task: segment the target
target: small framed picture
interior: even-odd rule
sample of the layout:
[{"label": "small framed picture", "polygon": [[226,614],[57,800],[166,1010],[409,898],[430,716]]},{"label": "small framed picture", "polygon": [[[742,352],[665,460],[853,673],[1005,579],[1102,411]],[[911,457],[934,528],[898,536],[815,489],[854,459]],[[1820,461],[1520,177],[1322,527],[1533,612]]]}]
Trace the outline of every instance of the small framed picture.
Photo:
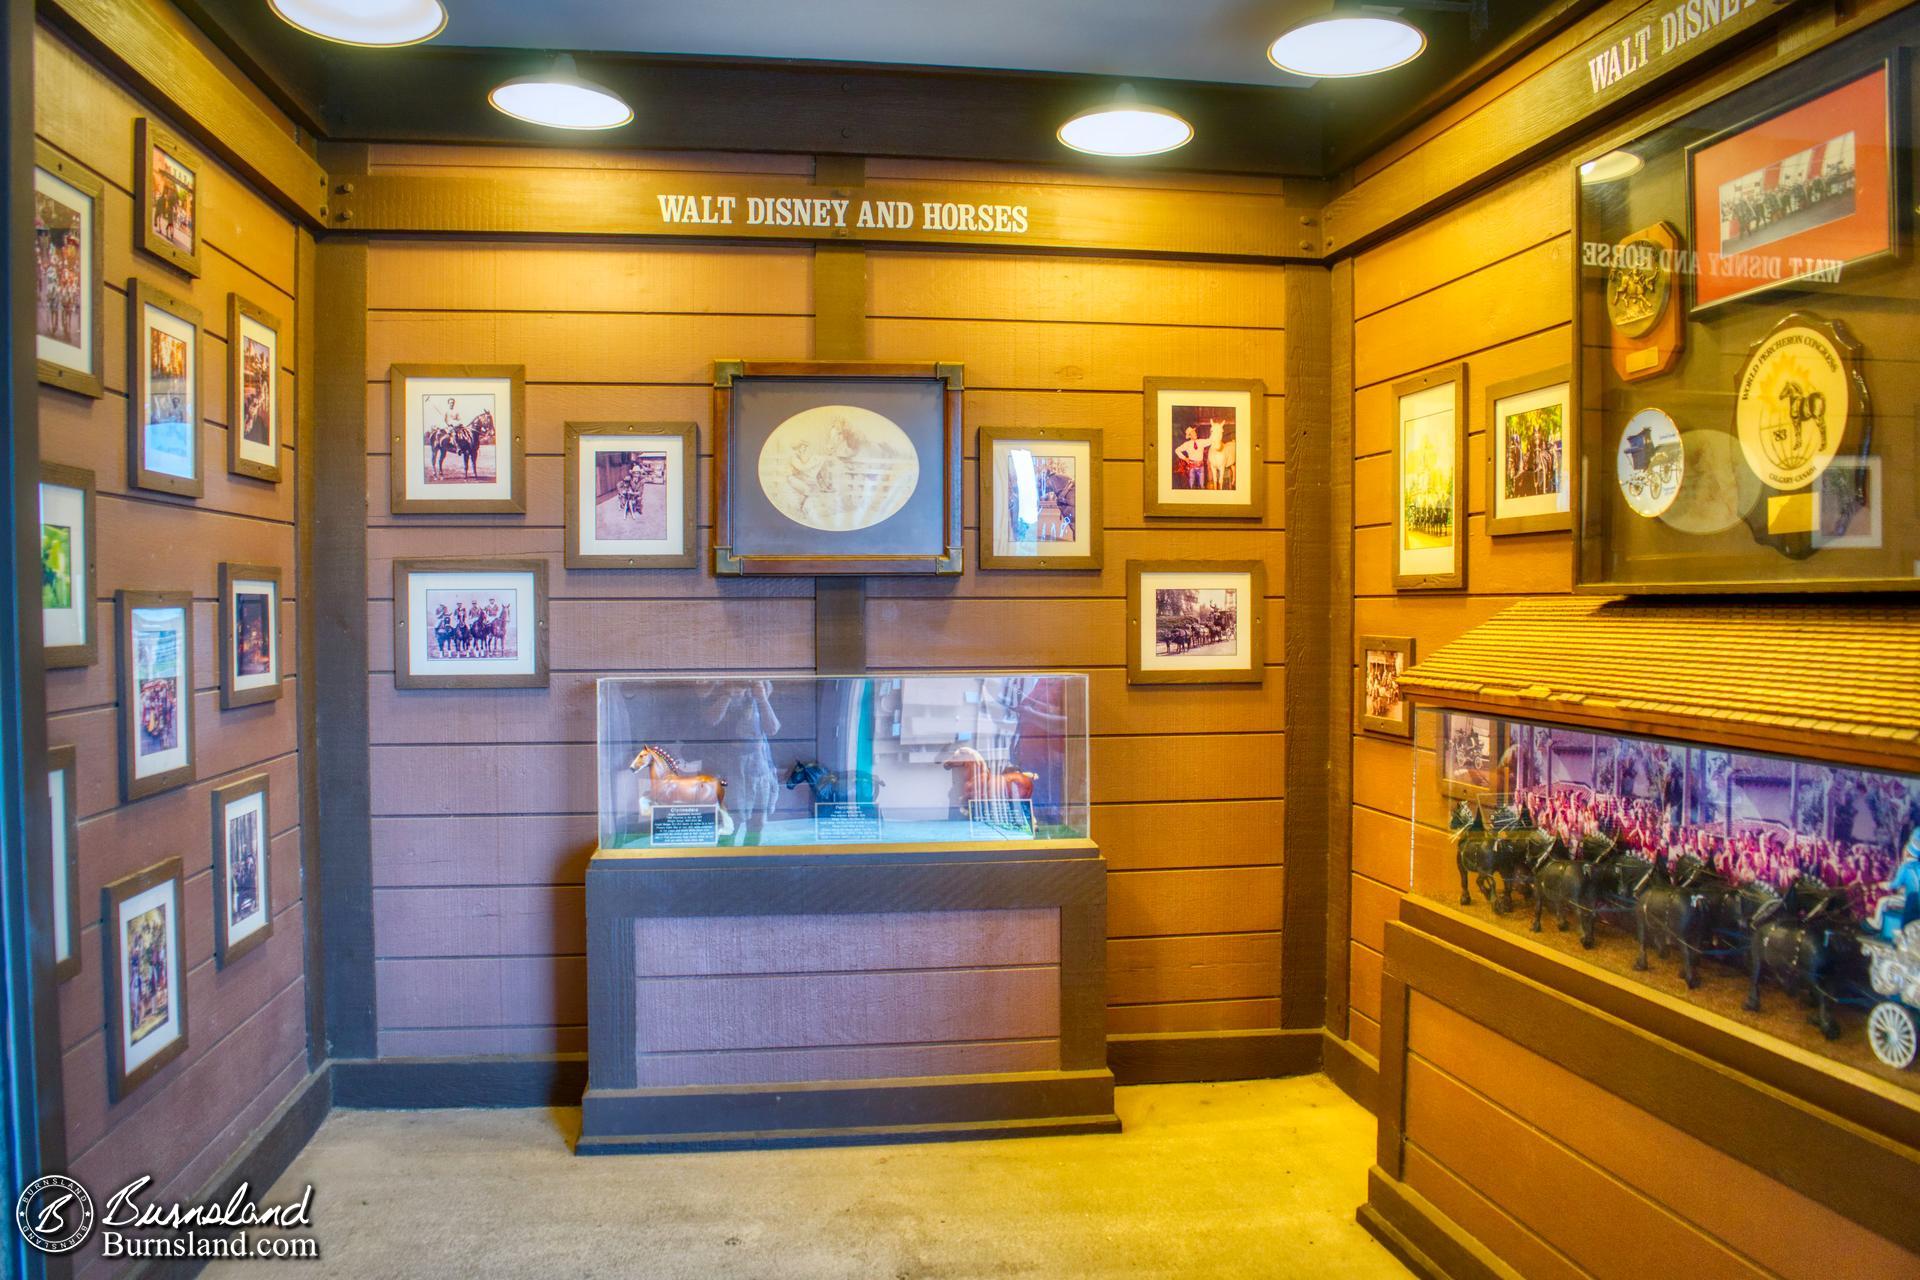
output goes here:
[{"label": "small framed picture", "polygon": [[432,365],[396,364],[390,369],[391,505],[395,514],[525,513],[526,506],[524,474],[524,365]]},{"label": "small framed picture", "polygon": [[35,334],[38,378],[41,382],[92,397],[102,397],[104,253],[101,235],[104,184],[90,172],[45,143],[36,143],[36,166],[34,174],[34,221],[36,288]]},{"label": "small framed picture", "polygon": [[202,158],[175,134],[149,119],[135,120],[136,156],[136,212],[135,245],[192,277],[201,274],[198,184],[204,168]]},{"label": "small framed picture", "polygon": [[1131,561],[1127,564],[1129,633],[1128,677],[1131,684],[1263,683],[1265,671],[1265,567],[1260,561]]},{"label": "small framed picture", "polygon": [[282,571],[277,567],[223,562],[219,567],[220,617],[221,704],[223,710],[276,700],[282,695],[280,610]]},{"label": "small framed picture", "polygon": [[269,778],[263,773],[212,791],[212,877],[215,923],[215,954],[218,967],[223,968],[266,940],[273,933],[269,882]]},{"label": "small framed picture", "polygon": [[1265,515],[1265,383],[1256,379],[1146,377],[1143,388],[1144,472],[1143,511],[1148,516],[1259,518]]},{"label": "small framed picture", "polygon": [[44,666],[50,669],[90,666],[96,659],[98,644],[93,604],[95,593],[95,476],[89,470],[42,462],[39,490]]},{"label": "small framed picture", "polygon": [[979,442],[980,520],[979,566],[986,570],[1098,570],[1104,565],[1102,435],[1097,429],[982,427]]},{"label": "small framed picture", "polygon": [[1883,525],[1882,459],[1878,457],[1835,458],[1813,483],[1813,524],[1812,545],[1816,548],[1880,549],[1884,544]]},{"label": "small framed picture", "polygon": [[1487,392],[1488,461],[1486,525],[1489,536],[1571,530],[1572,415],[1570,365],[1539,374],[1494,384]]},{"label": "small framed picture", "polygon": [[81,931],[79,912],[77,775],[75,749],[71,746],[60,746],[49,749],[47,765],[51,821],[50,847],[55,981],[63,982],[77,974],[82,966],[78,950]]},{"label": "small framed picture", "polygon": [[1412,637],[1362,636],[1359,643],[1357,708],[1360,727],[1366,731],[1406,738],[1412,737],[1411,707],[1400,687],[1400,677],[1412,661],[1414,642]]},{"label": "small framed picture", "polygon": [[1499,721],[1491,717],[1445,711],[1441,717],[1438,749],[1440,758],[1439,784],[1442,795],[1453,798],[1476,799],[1502,790],[1502,773],[1505,746]]},{"label": "small framed picture", "polygon": [[135,278],[129,281],[129,366],[133,391],[129,398],[129,483],[134,486],[180,496],[199,497],[205,490],[200,451],[199,377],[201,353],[201,312],[190,304]]},{"label": "small framed picture", "polygon": [[104,981],[108,1014],[109,1098],[117,1103],[183,1053],[188,1046],[187,986],[183,950],[182,860],[174,857],[102,888]]},{"label": "small framed picture", "polygon": [[282,410],[279,379],[281,323],[276,317],[234,293],[228,298],[229,377],[228,432],[228,468],[231,473],[278,484],[282,477],[280,454],[282,434]]},{"label": "small framed picture", "polygon": [[116,593],[119,664],[119,712],[121,719],[121,779],[123,800],[131,801],[190,782],[193,778],[192,598],[189,592],[141,592],[122,590]]},{"label": "small framed picture", "polygon": [[548,685],[546,559],[435,559],[394,561],[394,678],[397,689],[504,687],[544,687]]},{"label": "small framed picture", "polygon": [[697,500],[698,433],[693,423],[566,423],[564,438],[565,515],[564,564],[569,568],[686,568],[698,565]]},{"label": "small framed picture", "polygon": [[1465,582],[1466,365],[1462,363],[1394,383],[1393,392],[1396,417],[1394,472],[1397,492],[1393,556],[1393,584],[1396,590],[1464,588]]}]

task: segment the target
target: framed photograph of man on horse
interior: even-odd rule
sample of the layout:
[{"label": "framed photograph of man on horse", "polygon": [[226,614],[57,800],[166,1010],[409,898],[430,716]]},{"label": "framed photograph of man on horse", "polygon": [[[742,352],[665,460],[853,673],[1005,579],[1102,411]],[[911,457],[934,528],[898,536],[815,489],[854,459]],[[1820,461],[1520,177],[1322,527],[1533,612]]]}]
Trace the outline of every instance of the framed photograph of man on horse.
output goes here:
[{"label": "framed photograph of man on horse", "polygon": [[442,365],[396,364],[390,369],[391,509],[396,514],[524,514],[526,507],[524,468],[524,365]]},{"label": "framed photograph of man on horse", "polygon": [[564,427],[565,522],[564,564],[571,569],[636,568],[690,568],[698,565],[697,507],[698,429],[693,423],[566,423]]},{"label": "framed photograph of man on horse", "polygon": [[543,559],[423,559],[394,561],[394,683],[399,689],[507,687],[546,687],[549,682],[547,636],[547,561]]},{"label": "framed photograph of man on horse", "polygon": [[1144,479],[1143,510],[1147,516],[1256,519],[1265,516],[1266,386],[1260,379],[1146,377],[1143,384]]},{"label": "framed photograph of man on horse", "polygon": [[988,570],[1099,570],[1103,564],[1103,444],[1098,429],[981,427],[979,440],[980,520],[979,565]]},{"label": "framed photograph of man on horse", "polygon": [[1466,585],[1466,364],[1460,363],[1395,383],[1392,389],[1395,412],[1394,473],[1396,492],[1392,573],[1394,590],[1460,589]]},{"label": "framed photograph of man on horse", "polygon": [[1133,684],[1262,684],[1265,674],[1266,576],[1264,563],[1257,561],[1130,561],[1127,565],[1128,593],[1128,683]]}]

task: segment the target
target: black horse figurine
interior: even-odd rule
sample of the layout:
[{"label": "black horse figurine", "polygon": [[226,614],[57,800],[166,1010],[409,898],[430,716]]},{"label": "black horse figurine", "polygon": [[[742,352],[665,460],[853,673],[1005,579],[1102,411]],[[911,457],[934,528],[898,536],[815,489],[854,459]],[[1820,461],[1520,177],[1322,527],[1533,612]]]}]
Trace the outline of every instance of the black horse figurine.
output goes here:
[{"label": "black horse figurine", "polygon": [[1552,839],[1537,829],[1527,808],[1501,810],[1495,814],[1491,830],[1481,813],[1464,800],[1451,812],[1449,827],[1456,847],[1456,859],[1461,881],[1461,905],[1471,905],[1470,877],[1495,913],[1503,916],[1512,910],[1515,889],[1524,881],[1542,843]]},{"label": "black horse figurine", "polygon": [[845,775],[829,770],[818,762],[795,762],[785,779],[786,789],[792,790],[803,784],[810,788],[816,803],[873,803],[877,798],[877,791],[885,782],[865,772],[851,771]]},{"label": "black horse figurine", "polygon": [[1531,931],[1541,932],[1543,918],[1548,912],[1552,913],[1561,932],[1567,932],[1574,917],[1580,921],[1580,940],[1583,948],[1590,949],[1596,945],[1595,935],[1599,887],[1598,863],[1583,857],[1576,858],[1561,839],[1556,838],[1537,855],[1532,868],[1534,887],[1534,915]]},{"label": "black horse figurine", "polygon": [[1733,955],[1743,950],[1756,915],[1774,895],[1768,887],[1758,884],[1736,886],[1716,872],[1707,861],[1688,854],[1656,864],[1643,878],[1636,906],[1636,935],[1640,950],[1633,968],[1645,972],[1650,943],[1664,960],[1674,946],[1679,947],[1683,979],[1690,990],[1699,987],[1698,959],[1707,954]]},{"label": "black horse figurine", "polygon": [[1801,875],[1783,896],[1776,896],[1753,916],[1750,944],[1750,990],[1744,1007],[1755,1012],[1761,1009],[1760,990],[1763,977],[1773,976],[1789,995],[1798,996],[1815,1007],[1811,1020],[1828,1040],[1837,1039],[1841,1030],[1831,1007],[1852,989],[1863,986],[1867,968],[1865,952],[1859,943],[1858,928],[1845,893],[1812,876]]}]

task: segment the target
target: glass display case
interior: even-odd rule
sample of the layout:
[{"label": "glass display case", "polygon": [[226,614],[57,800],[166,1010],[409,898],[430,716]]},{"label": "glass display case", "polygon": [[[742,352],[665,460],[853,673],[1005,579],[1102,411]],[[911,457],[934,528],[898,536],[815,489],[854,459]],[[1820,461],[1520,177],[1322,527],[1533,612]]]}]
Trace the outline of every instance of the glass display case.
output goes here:
[{"label": "glass display case", "polygon": [[603,849],[883,845],[1002,844],[1089,837],[1087,677],[1058,673],[968,673],[931,675],[662,677],[601,679],[598,683],[599,842]]}]

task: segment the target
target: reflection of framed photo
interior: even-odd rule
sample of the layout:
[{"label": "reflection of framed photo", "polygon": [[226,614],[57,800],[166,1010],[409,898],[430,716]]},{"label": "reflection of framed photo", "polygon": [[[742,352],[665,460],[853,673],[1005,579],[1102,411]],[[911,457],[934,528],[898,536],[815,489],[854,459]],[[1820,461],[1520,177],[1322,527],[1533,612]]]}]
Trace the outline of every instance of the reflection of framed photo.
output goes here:
[{"label": "reflection of framed photo", "polygon": [[136,278],[129,281],[128,367],[133,390],[129,397],[129,481],[133,486],[181,496],[200,497],[204,488],[200,449],[200,405],[198,399],[201,350],[201,312],[190,304]]},{"label": "reflection of framed photo", "polygon": [[714,567],[716,574],[957,574],[963,572],[961,476],[962,366],[955,364],[717,361],[714,376]]},{"label": "reflection of framed photo", "polygon": [[979,439],[980,519],[979,561],[981,569],[1100,569],[1103,563],[1102,478],[1103,442],[1100,431],[1062,428],[982,427]]},{"label": "reflection of framed photo", "polygon": [[220,618],[221,707],[225,710],[276,700],[281,696],[283,683],[280,614],[282,572],[275,566],[223,563],[219,566]]},{"label": "reflection of framed photo", "polygon": [[282,479],[280,460],[282,411],[279,376],[281,323],[276,317],[235,294],[228,295],[229,380],[228,385],[228,469],[232,473],[276,483]]},{"label": "reflection of framed photo", "polygon": [[1147,377],[1143,384],[1144,474],[1143,511],[1152,516],[1259,518],[1265,513],[1265,384],[1257,379]]},{"label": "reflection of framed photo", "polygon": [[1465,403],[1467,366],[1463,362],[1394,383],[1393,392],[1396,417],[1394,467],[1396,491],[1392,581],[1396,590],[1461,588],[1465,586],[1465,470],[1466,456]]},{"label": "reflection of framed photo", "polygon": [[1501,722],[1491,717],[1443,711],[1440,722],[1439,761],[1439,783],[1441,794],[1447,797],[1473,799],[1501,790],[1502,757],[1505,747]]},{"label": "reflection of framed photo", "polygon": [[1812,483],[1813,523],[1812,545],[1817,549],[1836,548],[1877,549],[1884,546],[1882,460],[1878,457],[1836,458]]},{"label": "reflection of framed photo", "polygon": [[391,510],[397,514],[524,513],[526,506],[524,474],[524,365],[431,365],[397,364],[391,367],[389,383]]},{"label": "reflection of framed photo", "polygon": [[75,749],[69,745],[49,749],[47,765],[51,819],[51,874],[55,980],[61,983],[80,972],[81,962],[78,949],[81,930],[79,914],[77,779]]},{"label": "reflection of framed photo", "polygon": [[426,559],[394,561],[394,683],[400,689],[504,687],[544,687],[548,685],[546,559]]},{"label": "reflection of framed photo", "polygon": [[98,654],[93,602],[96,594],[95,477],[89,470],[42,462],[39,490],[39,504],[44,665],[49,669],[91,666]]},{"label": "reflection of framed photo", "polygon": [[1497,383],[1487,390],[1487,446],[1488,454],[1486,524],[1488,535],[1497,536],[1571,529],[1571,475],[1573,463],[1573,425],[1570,366],[1563,366],[1534,376]]},{"label": "reflection of framed photo", "polygon": [[269,879],[270,813],[268,776],[260,774],[212,791],[212,879],[215,925],[215,954],[218,967],[225,967],[266,940],[273,933]]},{"label": "reflection of framed photo", "polygon": [[1359,643],[1357,708],[1360,727],[1364,730],[1406,738],[1412,737],[1411,705],[1399,686],[1401,675],[1412,662],[1414,642],[1412,637],[1362,636]]},{"label": "reflection of framed photo", "polygon": [[199,184],[203,171],[203,159],[175,134],[146,118],[135,120],[136,160],[135,245],[188,275],[197,276],[201,273]]},{"label": "reflection of framed photo", "polygon": [[104,254],[101,233],[103,183],[90,172],[41,141],[37,142],[34,178],[34,214],[36,293],[35,329],[38,378],[41,382],[92,397],[102,397]]},{"label": "reflection of framed photo", "polygon": [[1265,566],[1259,561],[1129,561],[1127,566],[1129,635],[1128,678],[1132,684],[1261,683],[1265,679]]},{"label": "reflection of framed photo", "polygon": [[119,664],[119,712],[121,719],[121,778],[123,799],[129,802],[193,780],[192,598],[190,592],[141,592],[122,590],[116,593]]},{"label": "reflection of framed photo", "polygon": [[183,943],[184,929],[181,859],[172,858],[105,886],[102,891],[104,980],[108,1013],[109,1098],[116,1103],[184,1052],[188,1045],[187,980]]},{"label": "reflection of framed photo", "polygon": [[687,568],[698,564],[697,499],[698,433],[693,423],[566,423],[565,428],[565,565],[569,568]]}]

